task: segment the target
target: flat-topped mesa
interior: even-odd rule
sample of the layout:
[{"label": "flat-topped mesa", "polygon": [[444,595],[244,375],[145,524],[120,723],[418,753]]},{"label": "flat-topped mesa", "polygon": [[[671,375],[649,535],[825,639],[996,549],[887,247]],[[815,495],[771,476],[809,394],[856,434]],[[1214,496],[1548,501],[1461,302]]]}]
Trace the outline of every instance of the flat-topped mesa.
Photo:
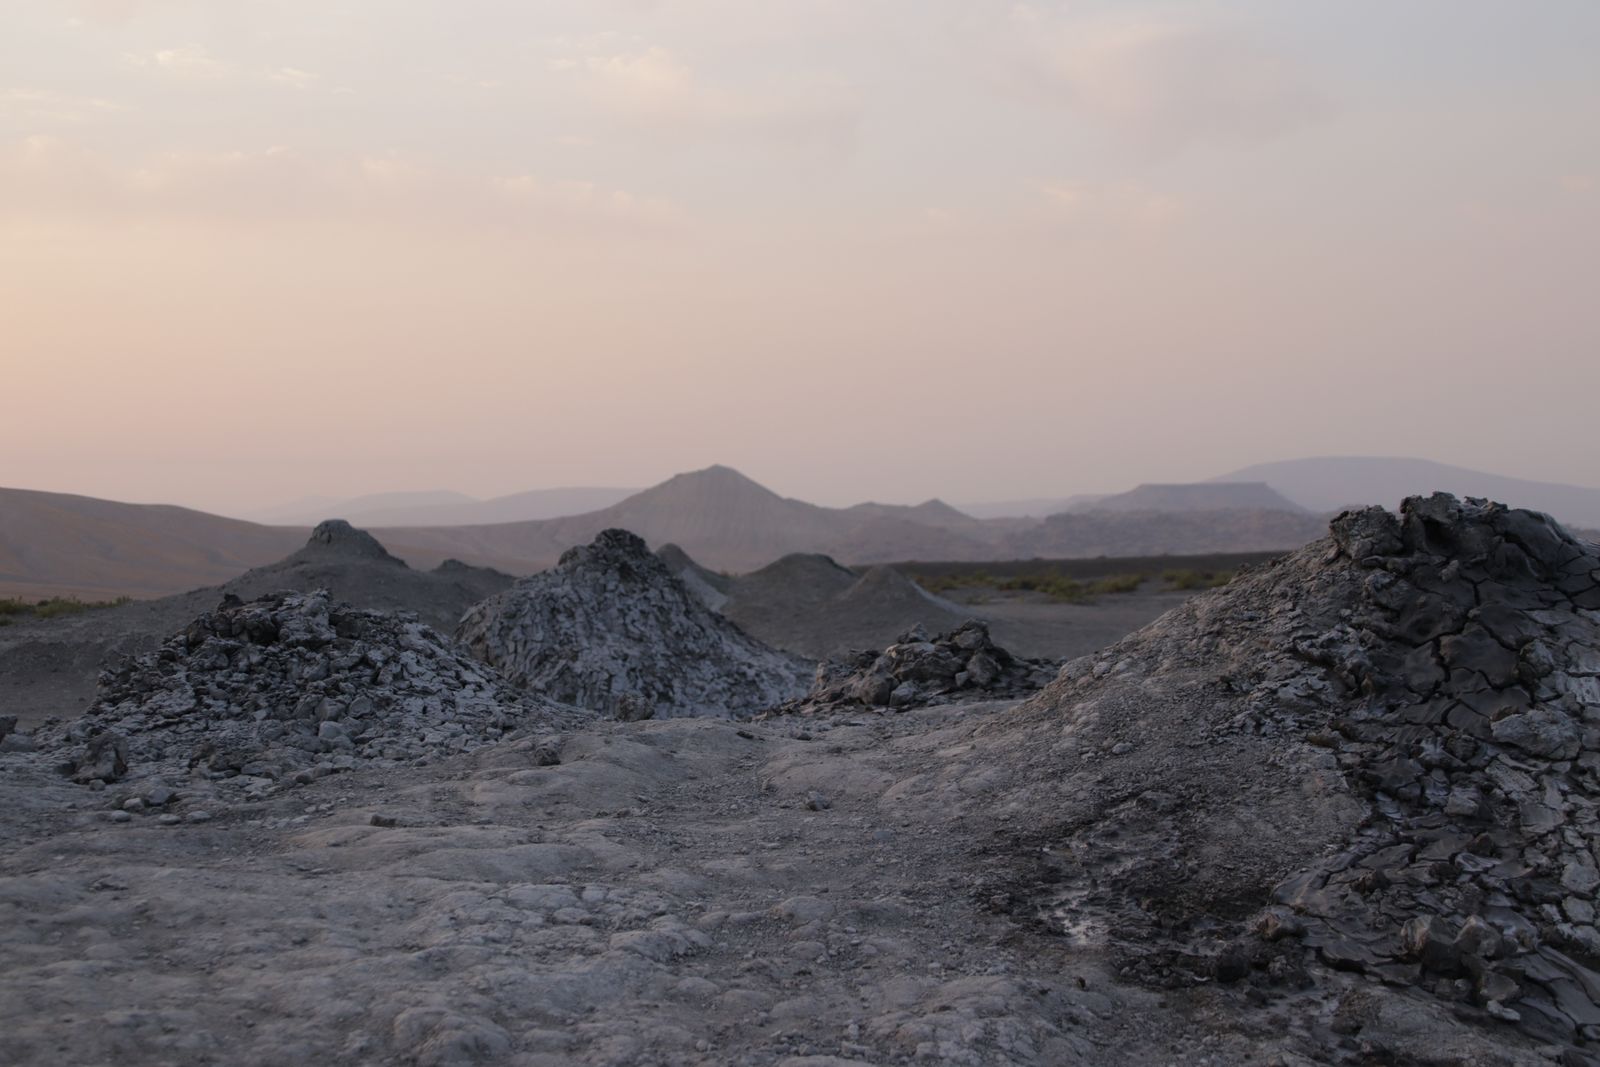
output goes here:
[{"label": "flat-topped mesa", "polygon": [[521,580],[511,589],[479,604],[465,615],[456,636],[474,655],[498,669],[514,683],[552,699],[629,718],[744,714],[770,707],[803,693],[812,664],[764,645],[710,608],[684,585],[636,534],[614,528],[600,533],[591,544],[569,549],[554,569]]},{"label": "flat-topped mesa", "polygon": [[1105,929],[1110,947],[1140,945],[1125,956],[1128,975],[1166,984],[1214,977],[1272,988],[1316,965],[1418,986],[1478,1014],[1514,1022],[1536,1040],[1600,1050],[1600,551],[1541,514],[1438,494],[1405,500],[1397,516],[1377,507],[1345,512],[1331,523],[1331,536],[1202,595],[1101,653],[1072,662],[1037,698],[986,728],[1026,781],[1047,783],[1064,801],[1062,854],[1107,858],[1067,871],[1042,905],[1072,923]]},{"label": "flat-topped mesa", "polygon": [[405,568],[405,563],[394,556],[371,534],[355,527],[344,519],[329,519],[318,524],[303,548],[296,553],[297,557],[327,558],[331,556],[391,563]]}]

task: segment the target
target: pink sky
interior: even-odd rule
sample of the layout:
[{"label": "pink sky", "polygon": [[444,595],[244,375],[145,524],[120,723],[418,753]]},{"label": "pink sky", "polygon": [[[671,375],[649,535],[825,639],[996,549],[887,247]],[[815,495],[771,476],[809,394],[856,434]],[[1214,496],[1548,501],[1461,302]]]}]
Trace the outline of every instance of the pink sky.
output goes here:
[{"label": "pink sky", "polygon": [[0,350],[8,403],[0,434],[0,484],[233,510],[303,496],[442,487],[485,496],[551,485],[643,485],[717,461],[738,467],[782,492],[828,503],[1029,497],[1209,477],[1252,462],[1314,454],[1409,454],[1545,480],[1600,484],[1593,411],[1600,379],[1600,74],[1592,61],[1600,10],[1590,3],[1415,2],[1400,6],[1245,3],[996,4],[974,0],[558,0],[549,4],[349,2],[19,2],[0,43]]}]

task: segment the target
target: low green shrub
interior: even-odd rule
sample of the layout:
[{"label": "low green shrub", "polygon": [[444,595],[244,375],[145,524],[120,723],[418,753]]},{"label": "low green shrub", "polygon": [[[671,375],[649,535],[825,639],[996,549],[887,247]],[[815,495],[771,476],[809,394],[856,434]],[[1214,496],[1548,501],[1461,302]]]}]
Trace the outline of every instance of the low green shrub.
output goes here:
[{"label": "low green shrub", "polygon": [[1232,571],[1167,570],[1162,577],[1168,584],[1168,589],[1180,591],[1193,591],[1219,587],[1227,584],[1235,576]]}]

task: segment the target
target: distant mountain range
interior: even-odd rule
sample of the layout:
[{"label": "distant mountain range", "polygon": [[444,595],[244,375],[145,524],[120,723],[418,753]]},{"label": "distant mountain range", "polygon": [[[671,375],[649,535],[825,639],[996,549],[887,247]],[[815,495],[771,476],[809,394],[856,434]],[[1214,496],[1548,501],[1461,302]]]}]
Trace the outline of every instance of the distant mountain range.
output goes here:
[{"label": "distant mountain range", "polygon": [[1422,459],[1370,457],[1323,457],[1258,464],[1220,476],[1215,482],[1263,482],[1300,507],[1320,512],[1337,511],[1359,503],[1393,506],[1407,496],[1442,491],[1461,496],[1483,497],[1513,506],[1545,512],[1565,523],[1586,527],[1600,526],[1600,489],[1528,480],[1491,474]]},{"label": "distant mountain range", "polygon": [[398,492],[363,496],[349,499],[310,498],[258,512],[248,513],[241,517],[273,525],[313,525],[330,516],[340,516],[355,525],[364,527],[477,525],[549,519],[586,513],[609,507],[637,493],[637,489],[581,487],[533,490],[484,500],[453,491]]},{"label": "distant mountain range", "polygon": [[937,500],[914,506],[863,504],[841,509],[823,507],[778,495],[728,467],[717,466],[678,476],[604,509],[580,515],[531,522],[452,528],[403,527],[383,529],[382,540],[405,558],[427,562],[448,556],[521,574],[551,565],[567,547],[587,543],[602,530],[616,526],[637,533],[654,546],[677,544],[697,560],[719,570],[750,571],[793,552],[822,552],[846,561],[873,562],[912,558],[989,558],[998,533],[1011,524],[986,522],[966,515]]},{"label": "distant mountain range", "polygon": [[1084,500],[1061,510],[1074,513],[1183,512],[1222,511],[1277,511],[1304,514],[1309,510],[1290,501],[1263,481],[1229,481],[1182,484],[1143,484],[1126,493]]},{"label": "distant mountain range", "polygon": [[[1328,513],[1344,503],[1380,502],[1392,507],[1405,495],[1443,489],[1544,509],[1579,527],[1600,526],[1600,491],[1523,482],[1412,461],[1301,461],[1249,469],[1211,483],[1141,486],[1127,493],[1071,503],[1068,510],[1045,517],[978,518],[935,499],[915,506],[868,503],[846,508],[824,507],[778,495],[726,466],[684,474],[596,509],[557,517],[477,524],[369,523],[393,553],[416,568],[433,568],[448,558],[522,575],[552,566],[564,551],[613,526],[633,530],[655,547],[673,543],[715,570],[749,572],[792,553],[823,553],[850,565],[917,560],[968,561],[1289,550],[1324,533]],[[253,567],[275,562],[305,541],[309,525],[262,525],[175,507],[123,504],[77,496],[0,488],[0,595],[157,596],[226,581]],[[423,493],[423,499],[367,498],[373,514],[429,514],[468,505]],[[506,501],[542,499],[542,507],[578,506],[590,493],[615,494],[621,490],[557,490],[500,499]]]},{"label": "distant mountain range", "polygon": [[964,513],[980,519],[1007,518],[1041,518],[1071,510],[1075,507],[1104,498],[1107,494],[1079,494],[1066,497],[1044,497],[1003,501],[994,501],[957,504],[956,508]]}]

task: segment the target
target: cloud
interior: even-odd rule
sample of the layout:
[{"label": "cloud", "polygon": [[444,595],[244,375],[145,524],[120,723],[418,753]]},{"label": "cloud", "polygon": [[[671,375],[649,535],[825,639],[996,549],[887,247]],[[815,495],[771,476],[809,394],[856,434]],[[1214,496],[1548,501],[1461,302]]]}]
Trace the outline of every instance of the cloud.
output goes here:
[{"label": "cloud", "polygon": [[129,65],[177,77],[210,80],[220,78],[234,71],[231,66],[214,58],[202,47],[194,44],[144,53],[126,53],[124,59]]},{"label": "cloud", "polygon": [[1103,183],[1047,181],[1037,183],[1034,188],[1050,222],[1075,228],[1153,233],[1167,229],[1182,220],[1183,208],[1181,200],[1173,194],[1156,191],[1134,182]]},{"label": "cloud", "polygon": [[1232,146],[1261,144],[1283,137],[1321,119],[1329,104],[1295,65],[1243,32],[1225,26],[1154,17],[1059,21],[1025,8],[1016,15],[1018,26],[1032,42],[1035,75],[1051,96],[1131,150],[1148,155],[1169,155],[1197,145]]},{"label": "cloud", "polygon": [[776,140],[844,152],[852,146],[859,117],[859,107],[836,86],[810,85],[805,87],[735,89],[705,82],[692,67],[664,48],[652,47],[637,51],[561,58],[552,61],[552,69],[576,80],[584,92],[607,113],[635,126],[675,137],[698,138],[755,138]]},{"label": "cloud", "polygon": [[320,81],[318,74],[293,66],[247,67],[220,60],[199,45],[186,45],[141,53],[125,53],[123,59],[128,66],[172,79],[196,82],[214,82],[229,79],[274,83],[298,90],[309,89]]},{"label": "cloud", "polygon": [[666,232],[681,222],[681,211],[667,202],[589,183],[548,181],[530,174],[481,174],[449,170],[397,157],[361,156],[321,158],[280,147],[251,151],[166,153],[123,165],[56,137],[30,137],[0,148],[0,216],[126,219],[147,217],[368,223],[542,231],[597,228],[635,232]]},{"label": "cloud", "polygon": [[0,126],[28,130],[43,126],[73,125],[85,123],[104,116],[127,110],[125,106],[103,98],[83,97],[46,90],[13,88],[0,90]]},{"label": "cloud", "polygon": [[307,89],[318,81],[318,75],[293,67],[283,67],[268,73],[268,79],[298,89]]}]

